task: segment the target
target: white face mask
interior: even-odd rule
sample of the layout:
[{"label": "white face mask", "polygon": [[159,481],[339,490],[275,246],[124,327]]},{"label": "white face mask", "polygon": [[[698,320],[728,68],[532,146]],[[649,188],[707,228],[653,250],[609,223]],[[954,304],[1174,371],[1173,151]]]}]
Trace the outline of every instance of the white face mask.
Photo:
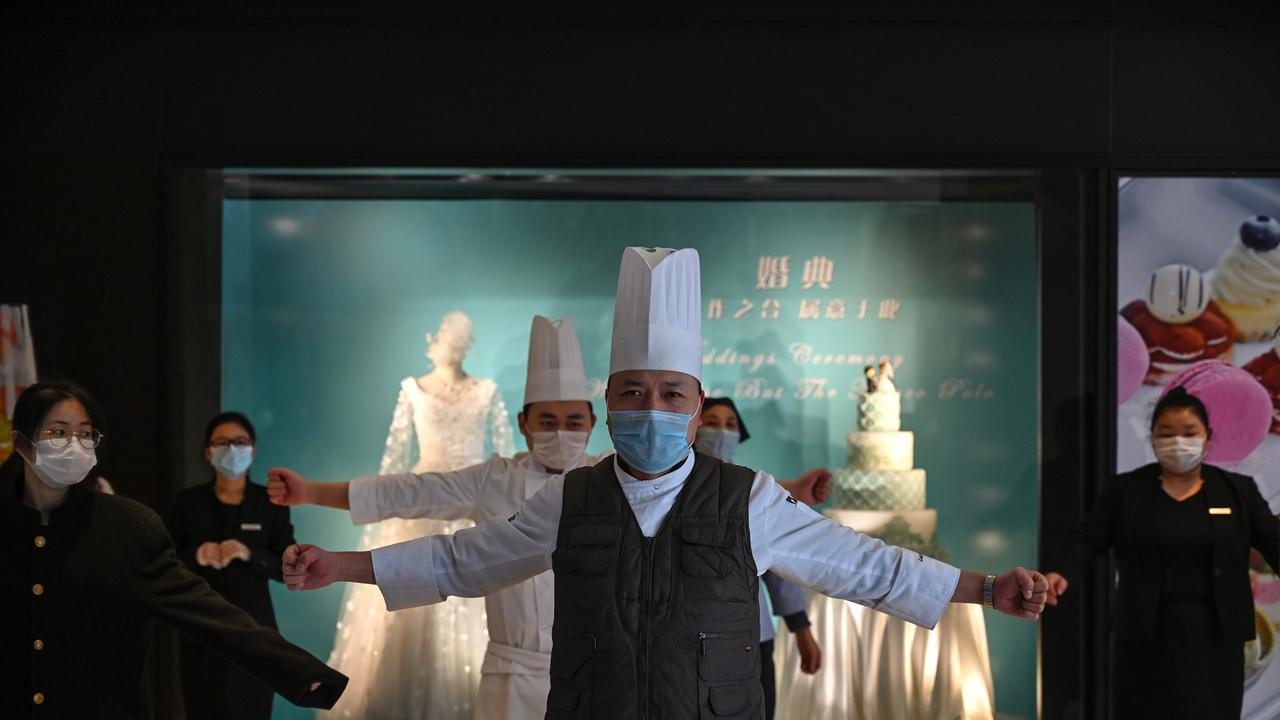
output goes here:
[{"label": "white face mask", "polygon": [[578,467],[584,458],[589,436],[588,432],[570,431],[530,432],[531,452],[536,460],[549,470],[567,471]]},{"label": "white face mask", "polygon": [[694,447],[699,452],[716,457],[725,462],[732,462],[733,458],[740,443],[740,432],[723,428],[701,427],[698,431]]},{"label": "white face mask", "polygon": [[1176,473],[1184,473],[1193,469],[1202,462],[1205,454],[1205,439],[1197,437],[1174,437],[1153,439],[1153,447],[1156,456],[1161,465]]},{"label": "white face mask", "polygon": [[42,440],[35,443],[36,461],[30,465],[36,474],[48,487],[59,490],[68,488],[81,482],[97,463],[95,450],[82,447],[78,440],[73,439],[66,447],[55,447],[50,440]]},{"label": "white face mask", "polygon": [[229,445],[225,447],[215,449],[211,454],[210,462],[214,469],[225,478],[237,478],[243,475],[252,464],[254,456],[254,448],[250,446],[240,447]]}]

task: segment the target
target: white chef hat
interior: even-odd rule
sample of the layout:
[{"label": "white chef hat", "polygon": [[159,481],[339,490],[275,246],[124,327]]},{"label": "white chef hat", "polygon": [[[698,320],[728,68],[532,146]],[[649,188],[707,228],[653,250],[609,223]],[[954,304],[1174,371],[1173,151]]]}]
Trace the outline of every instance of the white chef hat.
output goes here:
[{"label": "white chef hat", "polygon": [[567,317],[555,323],[543,316],[534,316],[531,327],[524,405],[539,402],[569,400],[590,401],[579,343],[572,320]]},{"label": "white chef hat", "polygon": [[682,372],[701,380],[702,360],[700,266],[698,252],[693,249],[682,249],[630,247],[624,250],[619,272],[615,308],[609,375],[628,370],[665,370]]}]

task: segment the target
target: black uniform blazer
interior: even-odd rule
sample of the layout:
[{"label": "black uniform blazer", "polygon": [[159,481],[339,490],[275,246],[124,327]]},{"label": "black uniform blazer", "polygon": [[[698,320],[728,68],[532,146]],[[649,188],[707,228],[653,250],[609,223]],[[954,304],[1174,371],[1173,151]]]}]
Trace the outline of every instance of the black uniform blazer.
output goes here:
[{"label": "black uniform blazer", "polygon": [[[170,531],[180,559],[194,572],[204,578],[215,590],[246,611],[261,624],[276,628],[267,579],[282,580],[282,554],[295,541],[289,508],[272,504],[263,486],[247,481],[243,500],[239,506],[225,506],[217,499],[215,483],[211,481],[182,491],[178,496],[170,524]],[[205,542],[219,543],[228,539],[237,539],[250,549],[251,559],[247,562],[236,560],[223,569],[199,566],[195,558],[197,549]],[[239,515],[239,521],[228,533],[220,522],[224,511]]]},{"label": "black uniform blazer", "polygon": [[[1153,540],[1150,523],[1161,486],[1159,465],[1154,463],[1114,477],[1076,531],[1057,568],[1071,584],[1085,579],[1095,558],[1112,548],[1120,571],[1114,622],[1117,638],[1155,638],[1163,571],[1162,560]],[[1258,550],[1272,569],[1280,569],[1280,519],[1271,513],[1252,478],[1205,464],[1201,472],[1206,503],[1209,508],[1230,508],[1230,514],[1210,514],[1215,541],[1211,589],[1224,639],[1244,641],[1255,637],[1252,594],[1248,574],[1250,547]]]},{"label": "black uniform blazer", "polygon": [[[230,604],[178,560],[164,525],[156,514],[135,500],[73,488],[64,504],[50,513],[49,525],[41,526],[39,514],[20,502],[21,480],[0,483],[0,639],[0,718],[143,719],[151,717],[144,669],[152,621],[157,618],[237,664],[296,705],[331,708],[344,689],[348,679]],[[312,682],[322,683],[314,692],[309,689]]]}]

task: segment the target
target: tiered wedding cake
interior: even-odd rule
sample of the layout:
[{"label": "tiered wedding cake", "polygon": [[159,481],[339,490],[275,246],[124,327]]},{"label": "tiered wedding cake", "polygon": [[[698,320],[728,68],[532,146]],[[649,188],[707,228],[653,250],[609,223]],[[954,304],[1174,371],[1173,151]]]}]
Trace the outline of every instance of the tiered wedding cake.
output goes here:
[{"label": "tiered wedding cake", "polygon": [[901,397],[892,382],[892,367],[884,362],[877,376],[868,367],[868,389],[858,402],[858,430],[848,434],[848,465],[835,472],[831,507],[825,511],[826,515],[861,532],[884,539],[888,543],[911,548],[932,556],[946,558],[946,550],[936,545],[937,514],[935,510],[926,509],[926,471],[914,467],[914,433],[901,430]]}]

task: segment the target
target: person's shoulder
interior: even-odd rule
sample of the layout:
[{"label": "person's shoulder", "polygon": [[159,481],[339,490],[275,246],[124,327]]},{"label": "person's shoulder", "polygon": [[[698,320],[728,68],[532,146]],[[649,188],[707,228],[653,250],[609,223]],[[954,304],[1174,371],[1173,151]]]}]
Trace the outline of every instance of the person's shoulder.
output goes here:
[{"label": "person's shoulder", "polygon": [[1117,474],[1109,482],[1118,487],[1128,487],[1157,476],[1160,468],[1159,463],[1151,463]]},{"label": "person's shoulder", "polygon": [[1256,480],[1251,476],[1227,470],[1218,466],[1205,464],[1202,469],[1209,471],[1209,473],[1217,476],[1234,486],[1240,488],[1256,487]]},{"label": "person's shoulder", "polygon": [[512,456],[505,456],[495,452],[490,455],[481,465],[485,466],[510,469],[527,465],[531,460],[531,454],[527,452],[519,452]]},{"label": "person's shoulder", "polygon": [[113,533],[139,535],[145,536],[158,534],[167,540],[168,532],[161,518],[153,509],[138,501],[118,495],[97,493],[94,499],[95,513],[106,526],[112,528]]},{"label": "person's shoulder", "polygon": [[97,493],[94,498],[95,506],[102,512],[116,517],[142,519],[148,520],[153,517],[159,518],[153,509],[140,502],[117,494]]}]

